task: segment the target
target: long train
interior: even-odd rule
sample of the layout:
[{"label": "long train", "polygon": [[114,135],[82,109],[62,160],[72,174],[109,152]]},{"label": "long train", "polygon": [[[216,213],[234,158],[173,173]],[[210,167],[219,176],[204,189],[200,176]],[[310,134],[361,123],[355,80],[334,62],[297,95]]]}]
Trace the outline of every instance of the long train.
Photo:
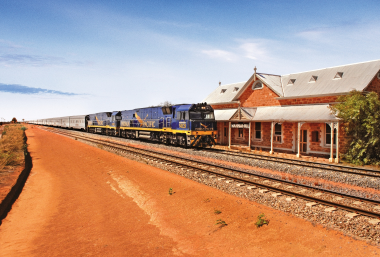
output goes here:
[{"label": "long train", "polygon": [[62,117],[34,120],[28,121],[28,123],[49,126],[75,129],[89,132],[128,138],[141,138],[173,145],[178,145],[188,147],[208,147],[216,144],[217,132],[217,126],[214,115],[214,111],[212,107],[206,103],[198,104],[185,104],[169,106],[140,108],[132,110],[117,111],[111,112],[102,112],[93,114]]}]

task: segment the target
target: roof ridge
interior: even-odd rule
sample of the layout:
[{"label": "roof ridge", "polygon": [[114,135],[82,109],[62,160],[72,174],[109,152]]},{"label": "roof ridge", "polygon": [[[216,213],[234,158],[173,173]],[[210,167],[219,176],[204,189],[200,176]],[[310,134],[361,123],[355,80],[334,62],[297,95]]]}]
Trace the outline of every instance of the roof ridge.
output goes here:
[{"label": "roof ridge", "polygon": [[304,71],[302,72],[292,73],[281,75],[281,77],[283,76],[294,75],[304,73],[315,71],[319,71],[329,69],[342,67],[347,66],[362,64],[366,63],[375,62],[380,62],[380,59],[376,59],[378,60],[374,60],[362,62],[355,63],[343,65],[335,66],[324,68],[312,70]]}]

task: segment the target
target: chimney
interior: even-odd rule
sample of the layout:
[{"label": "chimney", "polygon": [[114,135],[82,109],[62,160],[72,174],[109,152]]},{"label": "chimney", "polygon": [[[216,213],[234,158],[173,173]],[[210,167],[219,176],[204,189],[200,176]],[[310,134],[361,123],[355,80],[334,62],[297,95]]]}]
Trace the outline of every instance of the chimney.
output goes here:
[{"label": "chimney", "polygon": [[221,86],[221,82],[219,80],[219,86]]}]

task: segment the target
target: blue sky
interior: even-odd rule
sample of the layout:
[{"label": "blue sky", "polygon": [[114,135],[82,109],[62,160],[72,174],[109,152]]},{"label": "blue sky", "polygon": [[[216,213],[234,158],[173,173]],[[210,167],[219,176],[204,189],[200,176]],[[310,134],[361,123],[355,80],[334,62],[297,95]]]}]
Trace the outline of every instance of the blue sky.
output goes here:
[{"label": "blue sky", "polygon": [[252,75],[254,66],[261,72],[279,75],[346,64],[380,59],[380,7],[377,1],[180,1],[118,1],[114,0],[102,1],[28,1],[0,1],[0,117],[9,120],[13,117],[20,119],[32,119],[130,109],[158,104],[167,100],[176,103],[198,103],[217,87],[220,80],[224,84],[245,81]]}]

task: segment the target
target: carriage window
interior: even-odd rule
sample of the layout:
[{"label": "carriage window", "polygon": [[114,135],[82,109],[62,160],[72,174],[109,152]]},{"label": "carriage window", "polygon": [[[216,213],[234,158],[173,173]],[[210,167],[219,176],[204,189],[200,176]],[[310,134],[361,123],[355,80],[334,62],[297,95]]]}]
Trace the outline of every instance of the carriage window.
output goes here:
[{"label": "carriage window", "polygon": [[238,131],[239,134],[238,137],[241,138],[243,137],[243,129],[241,128],[239,128]]}]

